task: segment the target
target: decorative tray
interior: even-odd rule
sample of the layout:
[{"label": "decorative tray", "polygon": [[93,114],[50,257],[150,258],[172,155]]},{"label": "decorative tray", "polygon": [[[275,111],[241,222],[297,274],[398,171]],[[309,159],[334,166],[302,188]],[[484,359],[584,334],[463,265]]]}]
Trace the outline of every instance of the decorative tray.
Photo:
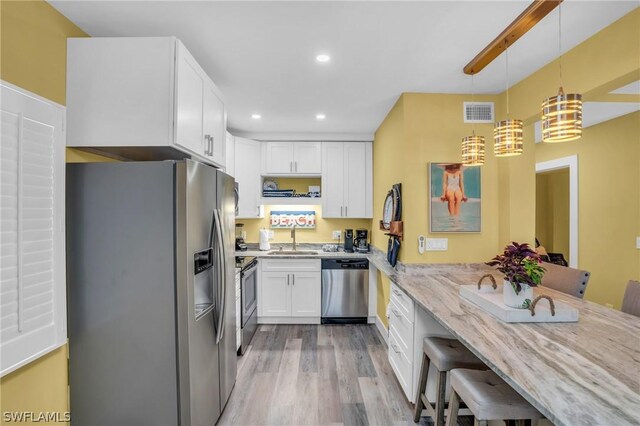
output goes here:
[{"label": "decorative tray", "polygon": [[[541,299],[534,306],[534,315],[530,309],[520,309],[508,307],[503,303],[502,284],[497,284],[496,288],[489,286],[483,286],[479,289],[477,284],[460,286],[460,295],[504,322],[512,323],[523,322],[531,323],[536,322],[578,322],[579,311],[563,302],[555,301],[548,303],[550,301]],[[541,296],[545,298],[548,296]]]}]

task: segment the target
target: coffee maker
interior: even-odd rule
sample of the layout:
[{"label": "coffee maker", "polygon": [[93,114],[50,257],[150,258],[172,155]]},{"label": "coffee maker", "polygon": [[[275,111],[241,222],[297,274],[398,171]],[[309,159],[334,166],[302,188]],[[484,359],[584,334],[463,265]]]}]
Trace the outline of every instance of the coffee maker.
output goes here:
[{"label": "coffee maker", "polygon": [[355,234],[354,243],[353,243],[355,250],[360,253],[369,253],[370,247],[368,240],[368,230],[364,229],[357,229]]},{"label": "coffee maker", "polygon": [[345,229],[344,250],[344,252],[349,253],[353,253],[354,251],[354,236],[353,229]]},{"label": "coffee maker", "polygon": [[235,226],[235,247],[236,251],[246,251],[248,247],[247,246],[244,239],[244,233],[243,228],[244,224],[240,223],[236,223]]}]

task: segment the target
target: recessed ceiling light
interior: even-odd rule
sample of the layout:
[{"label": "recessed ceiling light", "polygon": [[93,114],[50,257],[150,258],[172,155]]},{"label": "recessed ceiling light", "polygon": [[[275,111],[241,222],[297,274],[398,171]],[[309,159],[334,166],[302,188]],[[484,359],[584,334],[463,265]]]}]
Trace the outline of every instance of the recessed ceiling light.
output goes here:
[{"label": "recessed ceiling light", "polygon": [[326,118],[325,114],[317,114],[316,117],[317,120],[324,120]]},{"label": "recessed ceiling light", "polygon": [[320,54],[316,56],[316,58],[317,62],[324,63],[329,62],[330,60],[330,56],[326,54]]},{"label": "recessed ceiling light", "polygon": [[261,119],[261,115],[259,114],[252,114],[251,117],[253,119]]}]

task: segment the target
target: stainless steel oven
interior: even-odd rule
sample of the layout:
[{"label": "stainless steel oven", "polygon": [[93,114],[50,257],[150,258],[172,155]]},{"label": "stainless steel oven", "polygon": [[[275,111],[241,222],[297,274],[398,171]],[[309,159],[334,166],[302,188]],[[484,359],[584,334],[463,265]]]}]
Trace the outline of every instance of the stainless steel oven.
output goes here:
[{"label": "stainless steel oven", "polygon": [[241,273],[241,326],[242,330],[241,334],[242,338],[240,349],[240,354],[244,354],[257,328],[257,285],[258,261],[254,258],[242,266]]}]

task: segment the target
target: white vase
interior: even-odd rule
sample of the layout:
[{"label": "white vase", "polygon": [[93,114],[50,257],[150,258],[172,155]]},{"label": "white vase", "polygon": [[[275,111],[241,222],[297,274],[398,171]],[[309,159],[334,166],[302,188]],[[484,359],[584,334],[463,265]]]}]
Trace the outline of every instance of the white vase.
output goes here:
[{"label": "white vase", "polygon": [[532,287],[526,284],[520,284],[521,288],[520,292],[516,294],[514,287],[506,278],[503,282],[503,300],[504,304],[510,307],[523,309],[529,306],[533,297],[533,291]]}]

